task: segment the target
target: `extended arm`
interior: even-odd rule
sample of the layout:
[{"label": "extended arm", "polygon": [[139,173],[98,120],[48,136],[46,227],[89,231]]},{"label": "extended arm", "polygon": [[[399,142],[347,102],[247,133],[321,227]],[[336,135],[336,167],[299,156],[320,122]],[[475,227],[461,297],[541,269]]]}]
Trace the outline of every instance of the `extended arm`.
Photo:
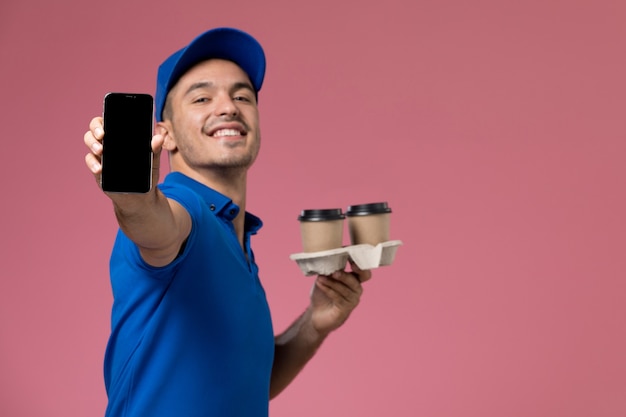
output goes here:
[{"label": "extended arm", "polygon": [[[191,226],[191,220],[185,209],[175,201],[167,199],[157,187],[153,186],[149,193],[142,194],[106,193],[113,203],[115,214],[120,227],[129,238],[137,244],[145,261],[154,266],[162,266],[167,264],[175,258],[184,240],[188,236]],[[99,185],[102,168],[101,162],[102,148],[102,140],[104,136],[103,121],[101,117],[95,117],[90,124],[90,130],[84,134],[84,142],[90,151],[84,159]],[[163,136],[156,135],[152,138],[153,160],[153,184],[157,184],[159,177],[159,167],[160,155],[163,144]]]},{"label": "extended arm", "polygon": [[272,373],[269,397],[273,398],[286,388],[314,355],[329,333],[341,326],[347,319],[359,302],[363,289],[361,284],[371,278],[371,271],[360,271],[357,266],[352,263],[352,272],[338,271],[329,276],[318,276],[311,293],[311,302],[306,311],[284,332],[275,338],[275,358]]}]

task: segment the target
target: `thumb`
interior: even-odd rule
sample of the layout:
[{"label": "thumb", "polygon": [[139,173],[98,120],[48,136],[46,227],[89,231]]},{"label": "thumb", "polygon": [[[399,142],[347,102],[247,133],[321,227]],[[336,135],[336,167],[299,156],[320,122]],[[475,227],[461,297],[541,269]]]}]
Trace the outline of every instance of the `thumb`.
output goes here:
[{"label": "thumb", "polygon": [[153,154],[152,167],[152,183],[154,187],[158,184],[160,177],[160,158],[163,147],[164,139],[164,135],[157,134],[152,137],[151,145]]}]

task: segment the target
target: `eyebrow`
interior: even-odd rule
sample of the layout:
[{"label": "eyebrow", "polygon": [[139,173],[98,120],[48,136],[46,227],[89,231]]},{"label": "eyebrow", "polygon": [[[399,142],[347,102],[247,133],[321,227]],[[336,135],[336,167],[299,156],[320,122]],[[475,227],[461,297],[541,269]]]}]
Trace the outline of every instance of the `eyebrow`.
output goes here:
[{"label": "eyebrow", "polygon": [[[193,84],[188,88],[184,95],[185,96],[189,94],[198,89],[210,88],[214,86],[214,82],[202,81]],[[244,82],[238,82],[233,84],[230,88],[231,91],[236,91],[242,89],[246,89],[256,94],[254,89],[251,84]]]}]

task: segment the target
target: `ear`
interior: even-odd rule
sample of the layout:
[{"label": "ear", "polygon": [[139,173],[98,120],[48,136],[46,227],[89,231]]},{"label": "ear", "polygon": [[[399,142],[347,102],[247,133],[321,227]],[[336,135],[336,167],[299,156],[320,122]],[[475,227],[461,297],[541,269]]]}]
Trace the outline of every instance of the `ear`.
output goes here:
[{"label": "ear", "polygon": [[163,148],[169,152],[176,151],[177,147],[175,139],[172,133],[171,123],[168,121],[164,121],[156,123],[156,133],[162,135],[164,138]]}]

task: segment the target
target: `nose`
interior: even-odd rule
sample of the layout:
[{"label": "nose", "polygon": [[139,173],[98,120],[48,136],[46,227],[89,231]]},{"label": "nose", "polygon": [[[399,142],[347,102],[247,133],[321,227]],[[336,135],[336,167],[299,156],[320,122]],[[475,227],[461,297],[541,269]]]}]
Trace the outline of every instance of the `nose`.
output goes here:
[{"label": "nose", "polygon": [[224,117],[233,117],[239,115],[239,110],[235,102],[229,94],[221,94],[215,98],[216,105],[215,112],[217,116]]}]

